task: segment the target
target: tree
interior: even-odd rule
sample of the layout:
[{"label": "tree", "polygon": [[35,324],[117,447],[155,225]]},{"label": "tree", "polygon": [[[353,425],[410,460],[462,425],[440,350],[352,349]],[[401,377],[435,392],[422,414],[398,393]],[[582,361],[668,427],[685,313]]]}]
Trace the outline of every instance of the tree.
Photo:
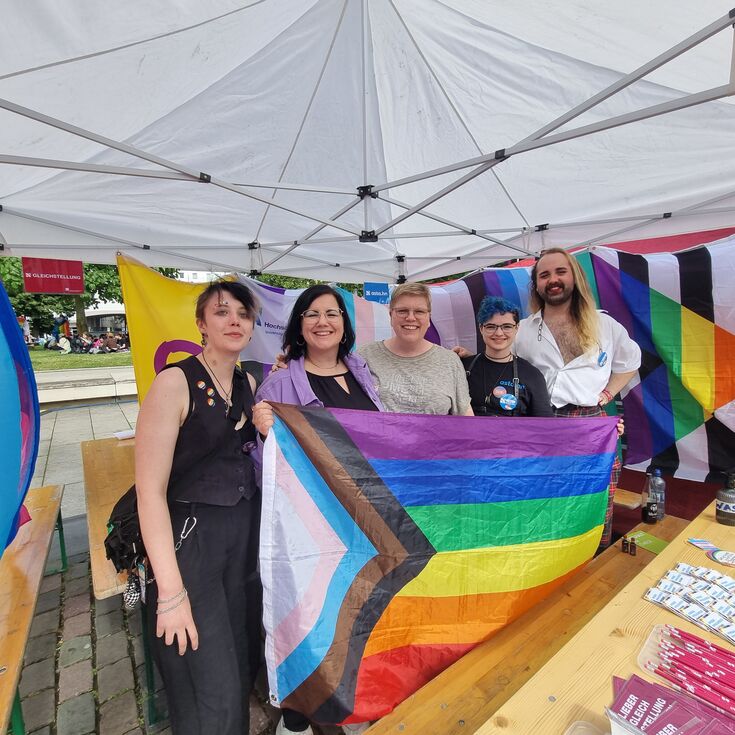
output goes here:
[{"label": "tree", "polygon": [[[289,289],[299,289],[308,288],[309,286],[321,283],[326,283],[326,281],[315,280],[272,274],[262,274],[257,276],[257,280],[268,285]],[[361,296],[363,292],[363,285],[352,283],[335,283],[334,285]]]},{"label": "tree", "polygon": [[[83,294],[70,296],[26,293],[24,289],[21,259],[14,257],[2,257],[0,261],[0,277],[10,298],[11,303],[17,314],[25,315],[31,319],[34,331],[39,332],[52,331],[54,316],[62,314],[68,316],[76,312],[77,322],[77,329],[80,334],[88,330],[84,313],[85,309],[103,302],[122,302],[122,292],[117,267],[113,265],[84,264],[84,274],[85,290]],[[157,270],[168,277],[175,278],[180,277],[180,270],[173,268],[158,268]]]}]

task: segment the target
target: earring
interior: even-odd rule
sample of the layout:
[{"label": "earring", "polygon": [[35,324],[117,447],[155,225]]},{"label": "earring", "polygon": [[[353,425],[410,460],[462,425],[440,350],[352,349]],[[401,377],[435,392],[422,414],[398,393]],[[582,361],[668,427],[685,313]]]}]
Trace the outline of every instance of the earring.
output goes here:
[{"label": "earring", "polygon": [[341,340],[340,339],[340,344],[346,344],[346,334],[343,333],[343,336]]},{"label": "earring", "polygon": [[301,336],[296,339],[296,344],[301,347],[305,345],[305,341],[302,336]]},{"label": "earring", "polygon": [[201,342],[202,347],[205,347],[207,343],[207,338],[206,340],[207,335],[202,333]]}]

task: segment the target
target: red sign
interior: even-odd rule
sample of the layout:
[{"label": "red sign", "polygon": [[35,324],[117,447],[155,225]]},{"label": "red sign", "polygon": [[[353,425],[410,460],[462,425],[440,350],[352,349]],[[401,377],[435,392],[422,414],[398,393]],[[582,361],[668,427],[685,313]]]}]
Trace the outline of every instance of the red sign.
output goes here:
[{"label": "red sign", "polygon": [[22,264],[24,283],[24,290],[29,293],[64,294],[84,294],[84,284],[83,263],[79,261],[73,261],[23,257]]}]

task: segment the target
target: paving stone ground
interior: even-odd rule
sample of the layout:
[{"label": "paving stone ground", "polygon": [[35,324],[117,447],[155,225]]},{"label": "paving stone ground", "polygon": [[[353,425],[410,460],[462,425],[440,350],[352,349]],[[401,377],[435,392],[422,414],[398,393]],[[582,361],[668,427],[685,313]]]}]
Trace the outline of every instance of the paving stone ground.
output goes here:
[{"label": "paving stone ground", "polygon": [[[38,604],[25,654],[20,689],[24,719],[28,735],[171,735],[165,716],[165,696],[157,679],[157,698],[165,718],[154,726],[147,722],[147,693],[139,611],[124,612],[120,596],[96,602],[92,593],[88,553],[83,543],[86,526],[84,518],[66,518],[70,563],[67,572],[51,574],[42,580]],[[43,415],[41,429],[42,449],[32,486],[57,483],[66,484],[64,508],[78,508],[84,492],[79,443],[83,439],[102,438],[135,425],[138,404],[113,404],[48,412]],[[267,704],[263,691],[251,697],[251,735],[272,735],[278,712]],[[58,545],[54,542],[47,567],[53,569],[59,566]],[[66,493],[70,488],[74,496],[67,502]]]},{"label": "paving stone ground", "polygon": [[[36,735],[171,735],[165,713],[165,694],[160,678],[156,675],[155,700],[162,719],[154,725],[149,722],[146,680],[139,610],[123,611],[121,596],[95,601],[92,591],[86,530],[84,488],[80,444],[84,440],[110,437],[115,432],[134,428],[138,410],[137,403],[125,402],[53,410],[42,413],[39,455],[31,487],[63,483],[64,495],[62,505],[70,563],[66,573],[52,572],[42,580],[38,603],[25,653],[20,685],[21,701],[27,734]],[[267,703],[267,686],[262,675],[250,700],[250,735],[273,735],[279,712]],[[58,543],[54,540],[46,569],[54,570],[60,567]],[[340,728],[314,729],[320,735],[339,735]]]}]

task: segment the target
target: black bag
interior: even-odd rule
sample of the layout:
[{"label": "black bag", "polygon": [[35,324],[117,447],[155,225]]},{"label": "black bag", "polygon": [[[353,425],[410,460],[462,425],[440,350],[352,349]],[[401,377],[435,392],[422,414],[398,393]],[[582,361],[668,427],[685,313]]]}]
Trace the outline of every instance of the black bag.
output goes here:
[{"label": "black bag", "polygon": [[135,570],[138,564],[143,561],[146,555],[140,528],[135,484],[118,501],[113,508],[107,526],[108,534],[104,541],[107,557],[113,564],[118,572]]}]

